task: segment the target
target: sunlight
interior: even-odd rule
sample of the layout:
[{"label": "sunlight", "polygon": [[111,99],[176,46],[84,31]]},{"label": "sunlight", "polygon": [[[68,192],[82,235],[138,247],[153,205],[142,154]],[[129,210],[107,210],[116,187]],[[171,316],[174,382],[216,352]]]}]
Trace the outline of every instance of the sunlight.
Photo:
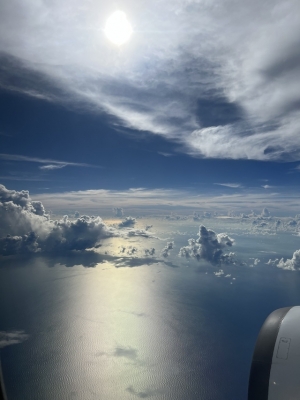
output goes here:
[{"label": "sunlight", "polygon": [[104,31],[108,39],[115,44],[119,46],[123,44],[129,40],[132,33],[132,29],[131,25],[127,19],[126,14],[119,10],[115,11],[108,19]]}]

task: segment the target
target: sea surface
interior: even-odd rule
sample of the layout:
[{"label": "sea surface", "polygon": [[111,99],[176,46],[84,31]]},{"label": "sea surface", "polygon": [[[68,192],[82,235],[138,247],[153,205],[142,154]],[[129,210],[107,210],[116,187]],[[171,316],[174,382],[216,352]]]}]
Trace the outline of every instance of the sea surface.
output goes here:
[{"label": "sea surface", "polygon": [[[20,259],[15,257],[2,259],[0,271],[0,331],[22,331],[29,336],[26,341],[1,348],[1,359],[8,400],[52,400],[77,399],[84,400],[101,399],[110,400],[142,398],[180,400],[246,400],[249,374],[253,349],[260,328],[266,317],[276,308],[300,304],[300,278],[297,272],[284,271],[264,265],[253,268],[232,267],[225,272],[231,274],[230,278],[216,277],[211,266],[202,266],[182,260],[176,264],[175,254],[169,263],[160,262],[119,267],[112,259],[88,265],[81,257],[75,257],[64,263],[60,257],[49,257],[37,256]],[[270,238],[249,238],[240,238],[240,248],[247,256],[268,250],[267,259],[275,247],[277,252],[285,246],[281,240],[276,247]]]}]

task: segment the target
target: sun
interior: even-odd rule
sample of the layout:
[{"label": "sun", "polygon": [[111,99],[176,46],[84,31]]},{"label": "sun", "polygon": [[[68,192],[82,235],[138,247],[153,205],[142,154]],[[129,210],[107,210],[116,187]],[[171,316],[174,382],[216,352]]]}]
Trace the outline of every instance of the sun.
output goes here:
[{"label": "sun", "polygon": [[119,46],[123,44],[129,40],[133,31],[131,25],[128,20],[125,13],[123,11],[117,10],[109,17],[106,23],[104,31],[108,39],[115,44]]}]

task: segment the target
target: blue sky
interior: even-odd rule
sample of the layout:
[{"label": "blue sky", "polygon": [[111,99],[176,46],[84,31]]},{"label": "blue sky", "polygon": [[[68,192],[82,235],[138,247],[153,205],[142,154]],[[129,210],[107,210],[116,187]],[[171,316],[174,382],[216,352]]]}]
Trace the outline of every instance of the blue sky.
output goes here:
[{"label": "blue sky", "polygon": [[[28,189],[31,194],[58,193],[100,189],[124,191],[134,188],[181,190],[182,196],[199,195],[205,196],[242,195],[250,199],[246,208],[251,208],[254,194],[270,203],[276,198],[293,198],[298,195],[300,150],[299,139],[299,29],[298,22],[299,4],[295,1],[250,2],[158,1],[145,2],[125,1],[117,7],[106,2],[39,2],[15,0],[2,6],[0,36],[1,66],[1,119],[0,124],[1,156],[1,182],[10,189]],[[125,11],[133,29],[130,40],[121,46],[116,46],[107,39],[104,30],[106,20],[118,7]]]}]

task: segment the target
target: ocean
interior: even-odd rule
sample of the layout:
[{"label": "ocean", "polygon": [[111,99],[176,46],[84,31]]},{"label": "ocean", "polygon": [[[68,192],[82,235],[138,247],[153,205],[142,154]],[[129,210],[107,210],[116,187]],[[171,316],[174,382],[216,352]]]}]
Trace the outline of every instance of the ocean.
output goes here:
[{"label": "ocean", "polygon": [[113,400],[142,398],[180,400],[246,400],[249,374],[253,349],[260,328],[266,317],[276,308],[300,304],[300,280],[298,273],[281,270],[264,265],[259,268],[231,267],[231,278],[217,277],[208,268],[186,263],[156,263],[131,267],[119,267],[111,260],[87,267],[81,266],[82,258],[73,257],[68,264],[59,257],[35,256],[21,259],[15,257],[2,259],[0,271],[0,332],[23,331],[28,337],[26,341],[1,348],[1,359],[8,400],[49,400],[72,399],[88,400],[97,399]]}]

